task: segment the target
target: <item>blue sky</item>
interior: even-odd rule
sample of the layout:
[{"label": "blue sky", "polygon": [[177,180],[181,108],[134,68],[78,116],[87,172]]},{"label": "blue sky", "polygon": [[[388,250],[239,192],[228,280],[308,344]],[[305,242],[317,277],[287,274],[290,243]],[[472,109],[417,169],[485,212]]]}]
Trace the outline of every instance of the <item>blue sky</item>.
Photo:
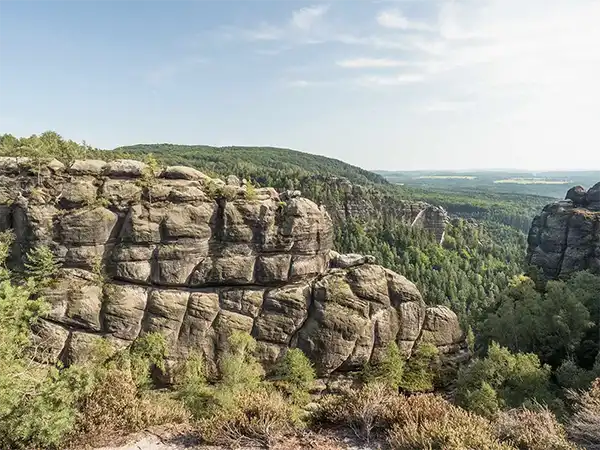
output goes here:
[{"label": "blue sky", "polygon": [[0,5],[0,131],[22,136],[52,129],[69,138],[104,148],[137,143],[164,142],[187,144],[282,146],[338,158],[371,169],[465,169],[506,167],[536,169],[600,169],[600,0],[339,0],[326,2],[278,1],[53,1],[1,0]]}]

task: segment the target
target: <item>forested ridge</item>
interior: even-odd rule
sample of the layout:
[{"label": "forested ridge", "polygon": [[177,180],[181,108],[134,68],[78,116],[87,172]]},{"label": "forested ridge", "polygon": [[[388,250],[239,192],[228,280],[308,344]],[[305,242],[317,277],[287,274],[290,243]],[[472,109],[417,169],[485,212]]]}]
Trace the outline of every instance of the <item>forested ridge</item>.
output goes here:
[{"label": "forested ridge", "polygon": [[[252,355],[256,344],[248,335],[231,336],[231,350],[222,361],[221,378],[215,383],[208,380],[200,357],[191,354],[171,392],[155,392],[152,371],[163,367],[167,357],[161,337],[151,335],[125,349],[99,348],[89,364],[35,369],[28,351],[35,347],[26,330],[47,310],[39,285],[52,280],[57,264],[43,247],[30,254],[26,272],[13,275],[2,263],[0,285],[0,449],[63,448],[64,442],[81,442],[98,435],[99,429],[121,434],[168,422],[192,423],[207,442],[231,446],[242,441],[269,447],[276,441],[311,426],[347,426],[365,441],[379,435],[391,449],[441,448],[448,449],[599,449],[600,445],[600,275],[581,271],[564,280],[546,280],[525,263],[525,224],[548,200],[534,196],[477,195],[410,189],[385,183],[380,176],[327,158],[279,149],[230,148],[226,150],[200,146],[144,145],[104,151],[70,141],[50,132],[20,140],[9,135],[0,136],[1,156],[27,156],[37,160],[54,157],[66,163],[81,158],[138,158],[150,162],[189,165],[223,176],[235,174],[258,186],[272,185],[279,189],[299,189],[322,204],[334,203],[346,193],[331,177],[343,178],[391,198],[425,201],[442,205],[457,215],[450,221],[442,246],[429,233],[400,221],[342,221],[336,224],[335,246],[338,251],[373,254],[379,263],[415,281],[428,304],[445,303],[460,315],[474,358],[455,373],[440,373],[438,355],[428,347],[418,349],[414,361],[406,363],[392,345],[380,365],[366,366],[359,376],[362,388],[323,397],[307,419],[305,411],[314,374],[303,354],[292,354],[281,362],[274,379],[266,379]],[[12,237],[3,235],[0,240],[0,258],[6,260]],[[430,392],[450,386],[454,389],[444,394],[452,403]]]}]

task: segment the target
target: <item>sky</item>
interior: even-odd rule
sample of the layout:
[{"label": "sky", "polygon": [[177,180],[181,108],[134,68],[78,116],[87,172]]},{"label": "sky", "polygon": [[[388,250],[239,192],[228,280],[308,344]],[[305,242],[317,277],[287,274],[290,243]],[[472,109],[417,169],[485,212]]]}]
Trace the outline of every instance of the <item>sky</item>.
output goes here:
[{"label": "sky", "polygon": [[149,1],[56,1],[0,0],[0,132],[22,137],[52,129],[67,138],[104,148],[140,143],[166,142],[184,144],[280,146],[333,157],[369,169],[397,170],[510,168],[536,170],[600,169],[600,0],[332,0],[324,3],[289,0]]}]

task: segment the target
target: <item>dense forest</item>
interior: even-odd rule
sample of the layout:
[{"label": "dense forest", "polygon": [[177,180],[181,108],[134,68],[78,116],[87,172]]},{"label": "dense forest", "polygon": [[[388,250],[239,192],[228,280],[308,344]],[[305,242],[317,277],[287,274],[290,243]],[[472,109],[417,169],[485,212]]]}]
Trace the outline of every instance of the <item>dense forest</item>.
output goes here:
[{"label": "dense forest", "polygon": [[[400,221],[346,220],[335,223],[336,250],[374,255],[379,263],[406,276],[417,284],[428,304],[446,304],[456,311],[468,332],[473,358],[448,380],[441,380],[438,356],[428,348],[421,348],[407,364],[392,345],[382,363],[361,371],[362,388],[322,398],[307,418],[306,409],[314,373],[302,354],[289,353],[277,369],[277,377],[267,379],[251,355],[255,344],[249,336],[232,336],[231,350],[222,361],[220,380],[209,383],[199,358],[188,359],[171,393],[153,391],[152,369],[164,367],[165,347],[157,335],[124,349],[101,348],[89,364],[84,366],[41,368],[33,365],[29,351],[34,347],[26,330],[47,308],[38,288],[56,269],[52,256],[40,249],[29,257],[28,272],[14,275],[2,265],[0,291],[0,448],[63,448],[65,441],[82,442],[104,430],[119,433],[136,431],[153,424],[180,422],[193,423],[207,442],[225,445],[243,442],[269,446],[304,427],[347,426],[365,441],[381,435],[390,449],[553,449],[600,448],[600,380],[600,327],[600,275],[579,271],[567,280],[546,280],[525,264],[525,232],[533,216],[549,199],[534,196],[481,193],[477,195],[410,188],[389,184],[380,176],[332,159],[282,149],[262,148],[218,148],[202,146],[142,145],[106,151],[62,139],[57,133],[49,132],[21,139],[8,135],[0,136],[0,155],[42,159],[55,157],[67,163],[78,158],[130,158],[188,165],[222,176],[235,174],[260,186],[271,185],[279,189],[298,189],[322,204],[337,204],[346,192],[330,179],[343,179],[393,199],[426,201],[446,207],[453,216],[441,246],[429,233]],[[0,257],[7,258],[10,236],[1,236]],[[425,394],[449,385],[454,388],[442,396]]]}]

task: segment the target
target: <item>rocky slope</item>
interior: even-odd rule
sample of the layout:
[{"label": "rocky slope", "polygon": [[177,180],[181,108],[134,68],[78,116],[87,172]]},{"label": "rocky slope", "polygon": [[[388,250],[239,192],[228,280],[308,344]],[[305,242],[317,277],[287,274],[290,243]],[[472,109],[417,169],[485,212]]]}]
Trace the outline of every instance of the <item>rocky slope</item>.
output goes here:
[{"label": "rocky slope", "polygon": [[540,214],[533,221],[528,238],[528,259],[529,263],[540,268],[547,278],[564,278],[576,271],[589,270],[600,274],[600,181],[587,191],[581,185],[568,190],[565,200],[547,205]]},{"label": "rocky slope", "polygon": [[125,345],[141,334],[156,331],[167,336],[173,360],[199,349],[213,368],[225,346],[227,337],[234,329],[249,332],[258,340],[260,360],[268,367],[290,347],[300,347],[314,363],[321,377],[357,369],[369,360],[376,361],[388,343],[395,340],[408,356],[417,342],[431,342],[453,359],[464,357],[466,345],[455,314],[445,307],[426,307],[414,283],[360,255],[340,255],[332,251],[332,222],[325,210],[309,200],[290,193],[281,196],[271,188],[256,189],[240,185],[233,176],[227,184],[191,168],[175,166],[159,170],[133,160],[102,161],[79,160],[66,167],[56,160],[43,164],[3,157],[0,161],[0,230],[13,229],[16,239],[11,262],[16,269],[23,264],[26,250],[40,244],[48,245],[62,264],[57,281],[44,294],[53,307],[48,317],[36,330],[38,342],[47,350],[47,358],[69,364],[85,357],[94,341],[104,336],[118,345]]}]

